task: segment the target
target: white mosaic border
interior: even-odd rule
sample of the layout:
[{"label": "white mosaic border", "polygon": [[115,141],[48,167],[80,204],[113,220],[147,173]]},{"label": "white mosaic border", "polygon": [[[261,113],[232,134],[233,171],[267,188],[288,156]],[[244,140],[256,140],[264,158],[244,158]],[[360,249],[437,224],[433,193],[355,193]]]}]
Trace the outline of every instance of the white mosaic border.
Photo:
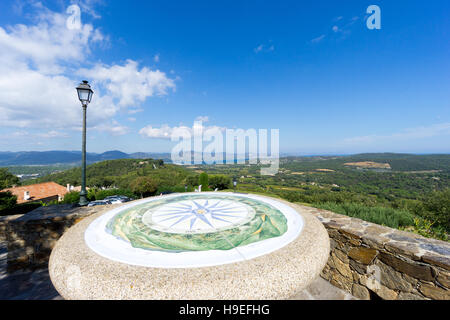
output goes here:
[{"label": "white mosaic border", "polygon": [[[149,202],[160,200],[162,197],[154,197],[150,199],[145,199],[128,204],[112,210],[104,214],[92,222],[86,230],[84,236],[87,246],[96,253],[101,256],[111,260],[127,264],[139,266],[159,268],[190,268],[207,267],[232,263],[248,260],[270,253],[282,248],[297,238],[300,234],[303,228],[304,224],[303,218],[291,207],[278,201],[250,194],[244,194],[220,192],[202,192],[194,195],[222,195],[248,198],[269,204],[281,211],[286,216],[288,229],[282,236],[264,240],[229,250],[220,250],[177,252],[151,251],[138,248],[133,248],[131,244],[106,232],[106,226],[108,222],[113,216],[122,211],[131,207]],[[184,193],[164,196],[166,198],[170,198],[182,196],[188,194]]]}]

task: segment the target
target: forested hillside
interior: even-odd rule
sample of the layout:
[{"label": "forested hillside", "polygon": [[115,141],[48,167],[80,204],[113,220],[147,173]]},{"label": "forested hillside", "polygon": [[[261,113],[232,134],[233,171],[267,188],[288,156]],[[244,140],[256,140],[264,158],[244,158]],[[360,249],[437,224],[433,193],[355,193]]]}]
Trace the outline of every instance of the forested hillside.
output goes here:
[{"label": "forested hillside", "polygon": [[[288,157],[280,159],[280,170],[275,176],[260,176],[260,165],[207,165],[179,166],[165,163],[161,160],[147,159],[122,159],[105,161],[89,165],[87,169],[87,185],[91,188],[90,199],[101,199],[110,193],[105,189],[111,189],[111,193],[121,192],[132,196],[147,196],[163,192],[185,192],[185,185],[190,192],[201,183],[204,190],[217,188],[221,190],[231,188],[231,179],[237,179],[237,190],[241,192],[256,192],[284,198],[292,202],[297,202],[331,210],[340,213],[393,227],[413,231],[424,235],[446,240],[450,229],[450,155],[363,154],[351,156]],[[81,168],[77,167],[33,180],[28,180],[21,183],[37,183],[47,181],[54,181],[62,185],[70,184],[76,186],[81,184]],[[76,195],[72,195],[68,202],[76,202]]]},{"label": "forested hillside", "polygon": [[[88,187],[110,187],[114,186],[118,188],[128,188],[131,182],[138,177],[143,176],[151,177],[161,186],[175,186],[183,181],[187,175],[187,170],[182,167],[164,163],[163,160],[143,159],[119,159],[100,162],[87,166],[86,177]],[[51,174],[35,180],[23,182],[27,184],[32,184],[49,181],[53,181],[65,186],[67,183],[78,187],[81,183],[81,167],[77,167],[59,173]]]}]

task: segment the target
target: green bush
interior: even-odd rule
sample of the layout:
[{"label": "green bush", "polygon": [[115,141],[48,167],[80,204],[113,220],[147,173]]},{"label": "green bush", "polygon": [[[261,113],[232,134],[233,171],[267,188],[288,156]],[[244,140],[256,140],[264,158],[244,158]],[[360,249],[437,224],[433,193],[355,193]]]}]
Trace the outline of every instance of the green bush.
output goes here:
[{"label": "green bush", "polygon": [[63,199],[62,203],[65,204],[74,204],[79,202],[80,198],[80,193],[76,191],[71,191],[73,192],[66,193]]},{"label": "green bush", "polygon": [[332,211],[341,214],[386,226],[396,228],[414,225],[414,216],[409,211],[377,206],[371,207],[366,206],[356,203],[338,203],[329,202],[325,203],[317,204],[313,206]]},{"label": "green bush", "polygon": [[186,184],[189,186],[195,187],[199,185],[199,175],[189,175],[191,176],[187,176],[185,180]]},{"label": "green bush", "polygon": [[0,168],[0,190],[11,187],[14,185],[16,185],[20,184],[20,181],[18,177],[10,173],[7,168]]},{"label": "green bush", "polygon": [[450,231],[450,188],[446,188],[445,190],[441,191],[435,191],[430,194],[424,201],[424,211],[422,215],[427,219],[433,221],[438,225],[444,227],[448,231]]},{"label": "green bush", "polygon": [[[180,193],[185,192],[185,187],[183,186],[159,186],[156,192],[156,195],[158,195],[162,193],[164,194],[173,193]],[[192,188],[188,188],[188,191],[192,191]]]},{"label": "green bush", "polygon": [[202,185],[202,191],[208,191],[209,189],[209,178],[207,173],[204,172],[200,174],[199,179],[198,185]]},{"label": "green bush", "polygon": [[15,206],[17,202],[17,196],[13,195],[11,192],[7,191],[8,192],[0,192],[0,210],[11,208]]},{"label": "green bush", "polygon": [[102,200],[109,196],[113,196],[118,195],[126,196],[132,199],[133,199],[137,196],[129,189],[109,189],[105,190],[93,190],[92,194],[95,201],[96,200]]},{"label": "green bush", "polygon": [[142,199],[145,195],[146,196],[154,195],[157,190],[158,185],[157,184],[154,179],[145,176],[141,176],[133,180],[130,185],[130,189],[137,195],[139,195]]},{"label": "green bush", "polygon": [[230,177],[225,175],[211,175],[209,178],[209,184],[213,190],[214,189],[223,190],[231,188],[232,181]]}]

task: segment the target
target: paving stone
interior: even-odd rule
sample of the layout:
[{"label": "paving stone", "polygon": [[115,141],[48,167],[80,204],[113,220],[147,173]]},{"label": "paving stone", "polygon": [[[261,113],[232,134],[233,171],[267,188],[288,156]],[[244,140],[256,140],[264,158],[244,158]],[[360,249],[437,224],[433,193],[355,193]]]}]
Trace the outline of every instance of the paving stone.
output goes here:
[{"label": "paving stone", "polygon": [[356,300],[358,299],[339,288],[333,286],[327,281],[319,277],[315,280],[304,290],[300,292],[290,299],[294,300]]}]

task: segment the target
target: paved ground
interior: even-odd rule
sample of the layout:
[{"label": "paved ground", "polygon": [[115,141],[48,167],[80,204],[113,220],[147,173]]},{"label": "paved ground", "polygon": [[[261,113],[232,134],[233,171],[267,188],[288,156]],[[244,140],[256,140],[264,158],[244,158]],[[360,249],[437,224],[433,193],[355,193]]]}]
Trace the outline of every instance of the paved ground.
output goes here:
[{"label": "paved ground", "polygon": [[[47,269],[40,270],[32,272],[23,272],[21,271],[10,274],[6,273],[7,252],[6,243],[0,241],[0,300],[61,300],[62,298],[54,288],[50,280]],[[333,286],[322,278],[319,278],[306,289],[300,292],[291,299],[308,300],[350,300],[355,299],[352,295],[341,290]]]},{"label": "paved ground", "polygon": [[47,268],[33,272],[23,272],[21,271],[10,274],[6,274],[7,252],[6,245],[4,242],[0,242],[0,300],[58,300],[62,299],[54,288],[50,280]]}]

